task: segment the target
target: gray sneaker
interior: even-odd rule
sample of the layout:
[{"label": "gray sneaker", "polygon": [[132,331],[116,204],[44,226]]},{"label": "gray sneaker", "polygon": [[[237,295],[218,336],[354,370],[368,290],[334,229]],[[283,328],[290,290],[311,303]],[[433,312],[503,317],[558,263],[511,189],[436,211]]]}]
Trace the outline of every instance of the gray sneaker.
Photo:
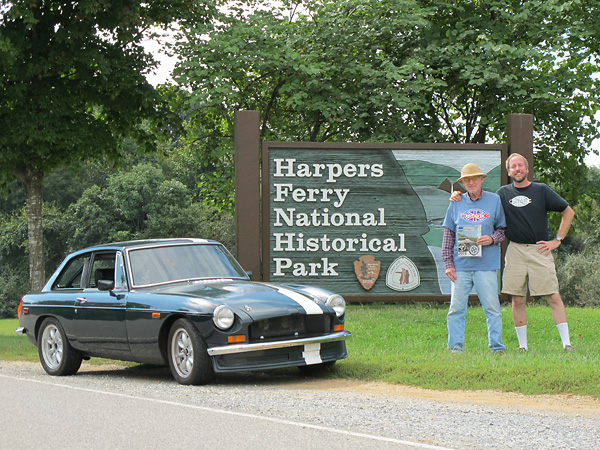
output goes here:
[{"label": "gray sneaker", "polygon": [[569,344],[564,346],[564,351],[567,352],[574,352],[575,350],[573,346]]}]

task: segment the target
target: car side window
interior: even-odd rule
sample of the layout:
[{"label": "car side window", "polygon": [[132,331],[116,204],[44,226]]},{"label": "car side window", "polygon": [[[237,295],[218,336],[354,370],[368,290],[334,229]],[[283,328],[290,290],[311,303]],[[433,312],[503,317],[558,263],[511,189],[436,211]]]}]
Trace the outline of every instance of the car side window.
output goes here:
[{"label": "car side window", "polygon": [[92,266],[90,273],[90,278],[89,287],[97,287],[99,280],[111,281],[115,282],[115,266],[116,252],[104,252],[102,253],[95,253],[94,256]]},{"label": "car side window", "polygon": [[71,260],[62,271],[52,289],[69,289],[76,288],[81,289],[84,270],[90,259],[90,255],[82,255]]},{"label": "car side window", "polygon": [[128,288],[124,266],[122,253],[117,251],[116,256],[116,264],[115,281],[114,290],[125,290]]}]

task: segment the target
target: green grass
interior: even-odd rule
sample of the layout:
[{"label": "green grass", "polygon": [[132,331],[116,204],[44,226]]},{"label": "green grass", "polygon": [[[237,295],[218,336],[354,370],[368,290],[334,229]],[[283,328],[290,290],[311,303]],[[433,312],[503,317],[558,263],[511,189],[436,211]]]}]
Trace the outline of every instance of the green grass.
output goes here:
[{"label": "green grass", "polygon": [[600,367],[600,310],[573,308],[567,310],[572,344],[577,348],[575,353],[564,353],[557,329],[552,320],[549,306],[528,306],[528,342],[529,352],[520,354],[514,350],[519,346],[513,326],[510,305],[503,306],[503,339],[508,351],[502,355],[493,354],[488,350],[485,317],[481,307],[470,307],[467,316],[465,351],[461,354],[449,353],[446,349],[447,334],[446,323],[447,306],[411,305],[378,305],[352,306],[348,309],[346,328],[353,332],[353,338],[347,342],[349,358],[339,363],[336,375],[349,378],[388,382],[440,390],[453,390],[458,389],[477,390],[486,389],[534,394],[566,394],[587,395],[598,398],[600,394],[598,371]]},{"label": "green grass", "polygon": [[38,357],[37,348],[32,344],[26,336],[21,336],[16,334],[15,331],[18,326],[18,319],[4,319],[0,321],[0,360],[10,360],[33,361],[37,361]]},{"label": "green grass", "polygon": [[[338,363],[332,377],[385,382],[441,390],[494,390],[527,394],[570,394],[600,397],[600,309],[567,308],[572,345],[577,349],[574,353],[565,353],[548,306],[528,306],[529,352],[523,354],[515,351],[518,345],[512,321],[510,305],[503,306],[503,338],[508,350],[504,355],[494,355],[487,349],[487,334],[484,315],[481,307],[470,307],[467,316],[465,351],[461,354],[453,354],[446,351],[447,332],[446,327],[447,305],[349,305],[346,326],[354,335],[347,343],[349,358]],[[13,332],[18,325],[17,320],[0,320],[0,359],[38,361],[36,348],[23,336],[18,336]]]}]

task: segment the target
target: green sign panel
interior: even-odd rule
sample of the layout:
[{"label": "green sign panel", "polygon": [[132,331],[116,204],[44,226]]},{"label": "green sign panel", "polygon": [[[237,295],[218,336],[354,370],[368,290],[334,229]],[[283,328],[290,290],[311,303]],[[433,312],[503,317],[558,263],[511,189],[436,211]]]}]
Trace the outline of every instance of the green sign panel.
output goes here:
[{"label": "green sign panel", "polygon": [[492,192],[501,186],[501,146],[488,150],[483,149],[463,150],[450,148],[436,149],[400,149],[351,147],[347,148],[306,148],[269,147],[268,154],[268,181],[269,198],[263,211],[264,222],[268,222],[268,280],[280,282],[310,284],[346,295],[437,295],[450,293],[450,283],[446,276],[441,255],[442,221],[449,202],[449,190],[459,177],[461,168],[469,162],[477,163],[487,175],[483,188]]}]

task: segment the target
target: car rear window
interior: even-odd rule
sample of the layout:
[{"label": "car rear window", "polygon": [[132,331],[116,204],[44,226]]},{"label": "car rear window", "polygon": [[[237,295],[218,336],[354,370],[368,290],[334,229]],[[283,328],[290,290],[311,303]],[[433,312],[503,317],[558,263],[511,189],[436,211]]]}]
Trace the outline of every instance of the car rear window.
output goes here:
[{"label": "car rear window", "polygon": [[52,289],[59,289],[82,288],[82,279],[84,267],[91,257],[89,254],[72,259],[62,271]]}]

